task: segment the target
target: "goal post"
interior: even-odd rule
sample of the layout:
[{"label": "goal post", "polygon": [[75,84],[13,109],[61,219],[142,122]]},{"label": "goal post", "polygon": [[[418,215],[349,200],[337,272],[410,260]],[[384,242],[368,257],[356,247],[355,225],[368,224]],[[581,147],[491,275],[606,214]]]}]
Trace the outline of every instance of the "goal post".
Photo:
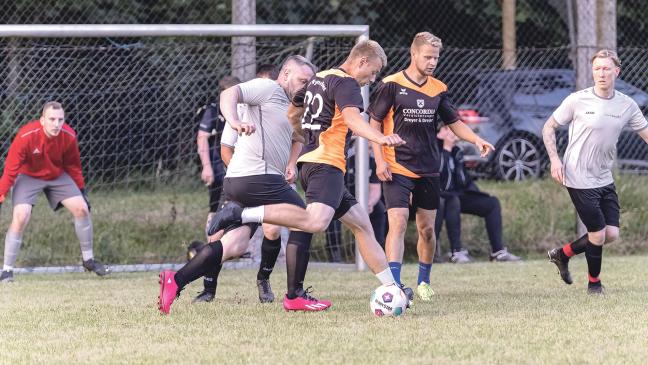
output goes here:
[{"label": "goal post", "polygon": [[[116,38],[134,39],[140,37],[169,37],[173,39],[187,37],[270,37],[305,38],[312,50],[312,37],[341,37],[360,40],[369,38],[369,25],[271,25],[257,24],[253,25],[169,24],[132,24],[8,25],[0,25],[0,39],[3,43],[3,54],[10,56],[3,63],[7,77],[4,84],[13,86],[3,89],[3,100],[16,99],[16,106],[8,112],[4,107],[0,128],[0,138],[9,139],[13,137],[9,132],[15,133],[18,114],[24,119],[30,115],[21,113],[34,112],[35,101],[60,95],[59,89],[54,88],[35,97],[23,97],[32,91],[41,89],[48,82],[55,82],[57,88],[67,80],[56,80],[56,75],[47,75],[41,59],[49,56],[57,46],[42,47],[38,45],[15,46],[19,40],[42,39],[71,39],[104,38],[111,42]],[[356,197],[360,205],[366,209],[368,198],[368,152],[366,139],[358,138],[356,144]],[[154,148],[163,148],[169,143],[181,144],[196,143],[188,138],[193,132],[183,129],[183,131],[173,131]],[[126,74],[120,82],[121,91],[120,102],[133,97],[128,94],[129,82],[138,77],[152,77],[151,75],[135,76]],[[110,73],[112,69],[99,70],[102,66],[100,60],[95,64],[82,66],[83,60],[78,62],[78,77],[82,77],[83,72],[92,71]],[[13,91],[16,84],[28,83],[38,74],[43,75],[34,84],[33,89],[17,93]],[[110,103],[109,108],[121,108],[118,101],[110,101],[110,94],[105,95],[92,95],[94,101],[103,100]],[[119,143],[119,138],[125,138],[118,127],[108,126],[114,143]],[[356,268],[360,270],[367,269],[356,246],[355,251]],[[77,61],[63,53],[56,61],[65,66]],[[369,89],[365,85],[361,90],[366,108],[369,98]],[[171,88],[175,85],[166,85],[158,90],[152,91],[150,95],[157,95]],[[166,69],[172,78],[174,57],[170,56],[170,64]],[[128,168],[136,166],[138,162],[131,157],[127,158]],[[182,147],[185,157],[194,152],[195,148]],[[127,185],[133,177],[127,174],[124,180],[116,183]],[[136,48],[132,45],[117,45],[126,51]],[[84,162],[84,169],[90,169],[97,164]],[[106,138],[99,138],[97,144],[102,146],[106,144]],[[224,47],[218,55],[223,58],[228,48]],[[99,110],[89,110],[93,116],[99,115]],[[2,153],[4,158],[8,146],[5,142]],[[281,53],[277,50],[273,56],[278,60]],[[335,64],[321,63],[321,67],[330,67]],[[173,101],[189,100],[186,95]],[[128,109],[132,113],[138,112],[136,106]],[[109,162],[117,164],[120,159],[116,157]],[[165,113],[181,113],[174,110],[164,110]],[[120,149],[128,151],[129,145],[125,144]],[[22,57],[19,62],[15,60],[16,53]],[[145,140],[146,136],[137,136],[137,140]],[[70,94],[74,94],[77,90],[65,90]],[[186,160],[178,161],[178,165],[186,164]],[[121,67],[126,68],[130,67],[127,61]],[[89,80],[84,83],[97,83],[97,80]],[[69,45],[65,44],[61,49],[70,49]],[[105,52],[105,48],[97,47],[101,52]],[[172,49],[164,54],[174,54]],[[122,178],[117,171],[114,176]],[[154,62],[154,56],[147,56]],[[33,109],[25,110],[27,105]],[[126,168],[120,166],[121,172]],[[147,136],[155,134],[151,131]]]}]

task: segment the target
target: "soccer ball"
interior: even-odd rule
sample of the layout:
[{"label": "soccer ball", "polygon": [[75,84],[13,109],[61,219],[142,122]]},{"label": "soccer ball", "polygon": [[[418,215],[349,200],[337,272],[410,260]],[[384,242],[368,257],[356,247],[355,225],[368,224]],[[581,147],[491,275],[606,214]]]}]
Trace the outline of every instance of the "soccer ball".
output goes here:
[{"label": "soccer ball", "polygon": [[394,284],[386,284],[379,287],[373,292],[370,303],[371,312],[376,316],[380,317],[387,316],[400,316],[404,314],[408,303],[408,300],[401,288]]}]

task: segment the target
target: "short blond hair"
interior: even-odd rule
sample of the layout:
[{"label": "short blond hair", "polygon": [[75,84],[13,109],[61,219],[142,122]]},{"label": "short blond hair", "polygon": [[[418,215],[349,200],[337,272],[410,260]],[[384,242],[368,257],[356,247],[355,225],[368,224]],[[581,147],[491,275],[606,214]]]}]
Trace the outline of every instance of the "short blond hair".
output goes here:
[{"label": "short blond hair", "polygon": [[621,66],[621,62],[619,58],[617,53],[614,51],[606,49],[601,49],[603,50],[600,50],[591,57],[590,63],[593,63],[595,59],[600,58],[607,58],[611,59],[616,66],[616,67],[620,67]]},{"label": "short blond hair", "polygon": [[61,103],[54,101],[47,101],[42,107],[42,111],[41,115],[45,115],[45,112],[49,109],[51,108],[57,110],[62,110],[63,108]]},{"label": "short blond hair", "polygon": [[421,32],[416,34],[411,45],[411,50],[417,49],[421,46],[426,44],[441,49],[442,47],[442,42],[440,38],[429,32]]},{"label": "short blond hair", "polygon": [[378,42],[371,40],[362,40],[355,45],[352,49],[349,55],[348,59],[353,59],[361,57],[367,57],[368,59],[375,58],[379,58],[382,63],[382,67],[385,67],[387,64],[387,57],[383,49]]}]

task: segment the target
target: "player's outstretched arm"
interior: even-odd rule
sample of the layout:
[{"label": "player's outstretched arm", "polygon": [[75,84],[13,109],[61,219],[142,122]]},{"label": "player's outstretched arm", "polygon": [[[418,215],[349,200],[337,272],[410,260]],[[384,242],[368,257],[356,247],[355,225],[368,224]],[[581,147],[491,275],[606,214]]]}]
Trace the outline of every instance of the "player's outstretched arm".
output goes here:
[{"label": "player's outstretched arm", "polygon": [[342,112],[343,117],[348,127],[357,135],[367,139],[380,145],[393,146],[398,146],[406,143],[397,134],[393,134],[386,136],[369,125],[361,115],[359,109],[355,107],[345,107]]},{"label": "player's outstretched arm", "polygon": [[255,127],[253,123],[244,123],[240,121],[237,111],[237,106],[240,101],[241,103],[241,92],[239,86],[235,85],[225,90],[220,93],[219,101],[220,110],[230,127],[236,130],[239,135],[250,135],[255,132]]},{"label": "player's outstretched arm", "polygon": [[561,126],[556,121],[552,115],[544,125],[542,132],[543,140],[551,165],[551,174],[554,179],[561,184],[564,184],[564,178],[563,165],[557,151],[555,130]]},{"label": "player's outstretched arm", "polygon": [[[391,181],[392,177],[391,172],[388,165],[385,160],[383,155],[382,146],[374,142],[370,142],[374,153],[374,157],[376,164],[376,174],[378,178],[382,181]],[[370,122],[371,127],[380,132],[382,132],[382,124],[378,121],[372,118],[371,117]]]},{"label": "player's outstretched arm", "polygon": [[490,143],[480,137],[469,127],[461,120],[458,120],[453,123],[448,125],[448,126],[453,132],[456,136],[464,140],[474,144],[478,147],[481,157],[487,156],[490,152],[495,150],[495,147]]}]

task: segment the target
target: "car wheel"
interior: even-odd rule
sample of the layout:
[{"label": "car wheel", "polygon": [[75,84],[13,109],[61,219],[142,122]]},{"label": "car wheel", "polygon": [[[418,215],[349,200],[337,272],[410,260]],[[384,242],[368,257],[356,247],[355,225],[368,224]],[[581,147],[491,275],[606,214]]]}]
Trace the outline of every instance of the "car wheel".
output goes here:
[{"label": "car wheel", "polygon": [[532,178],[536,178],[540,176],[542,171],[543,154],[536,144],[526,136],[513,136],[506,140],[496,151],[495,166],[498,178],[508,181],[523,181]]}]

